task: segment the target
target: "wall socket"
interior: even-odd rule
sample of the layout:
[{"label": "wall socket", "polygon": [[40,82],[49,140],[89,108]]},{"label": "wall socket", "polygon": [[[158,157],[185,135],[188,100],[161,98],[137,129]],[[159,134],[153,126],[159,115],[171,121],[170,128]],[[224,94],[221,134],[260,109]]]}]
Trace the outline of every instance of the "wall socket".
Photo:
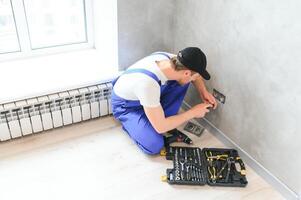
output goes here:
[{"label": "wall socket", "polygon": [[196,124],[189,121],[185,126],[184,129],[185,130],[199,137],[201,136],[201,135],[204,131],[204,127],[201,126]]},{"label": "wall socket", "polygon": [[213,89],[213,95],[220,103],[225,104],[226,96],[221,93],[215,89]]}]

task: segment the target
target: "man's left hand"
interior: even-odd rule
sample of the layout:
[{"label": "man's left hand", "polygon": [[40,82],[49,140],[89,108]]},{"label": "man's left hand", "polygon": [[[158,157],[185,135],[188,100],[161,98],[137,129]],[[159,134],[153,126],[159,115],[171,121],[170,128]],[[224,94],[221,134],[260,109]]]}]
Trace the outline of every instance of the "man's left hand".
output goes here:
[{"label": "man's left hand", "polygon": [[202,93],[201,97],[204,103],[207,103],[212,104],[214,109],[216,109],[217,105],[217,104],[216,100],[212,94],[207,91],[206,91]]}]

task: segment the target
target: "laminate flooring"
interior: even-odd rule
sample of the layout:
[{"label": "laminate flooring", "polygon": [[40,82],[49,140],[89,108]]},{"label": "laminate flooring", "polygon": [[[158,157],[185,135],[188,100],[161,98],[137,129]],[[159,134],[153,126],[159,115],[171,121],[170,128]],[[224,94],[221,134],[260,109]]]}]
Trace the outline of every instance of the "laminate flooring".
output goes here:
[{"label": "laminate flooring", "polygon": [[[0,143],[0,200],[98,200],[102,199],[141,200],[172,200],[195,199],[216,200],[225,199],[234,200],[239,199],[250,200],[283,199],[283,197],[249,167],[247,165],[247,178],[249,182],[246,188],[170,185],[160,180],[161,176],[165,174],[167,168],[172,168],[172,163],[161,156],[150,156],[143,154],[129,137],[123,131],[119,123],[110,116],[52,130],[45,132],[6,142]],[[195,146],[202,148],[207,147],[225,147],[222,143],[206,130],[200,138],[190,134]]]}]

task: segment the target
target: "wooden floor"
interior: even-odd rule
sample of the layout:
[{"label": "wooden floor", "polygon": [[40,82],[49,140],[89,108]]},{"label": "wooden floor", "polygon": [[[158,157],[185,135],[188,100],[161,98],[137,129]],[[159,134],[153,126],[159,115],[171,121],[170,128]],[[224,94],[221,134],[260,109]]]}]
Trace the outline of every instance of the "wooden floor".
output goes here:
[{"label": "wooden floor", "polygon": [[[172,162],[160,156],[148,156],[142,153],[122,130],[119,124],[110,117],[103,118],[62,128],[0,144],[0,200],[88,200],[113,199],[132,200],[136,199],[143,200],[159,200],[164,199],[173,200],[196,199],[217,200],[224,199],[234,200],[238,199],[251,200],[283,199],[280,194],[276,191],[247,166],[247,176],[249,183],[246,188],[235,188],[200,186],[181,186],[170,185],[160,180],[161,175],[165,175],[166,168],[172,168]],[[225,146],[207,131],[200,137],[192,137],[196,146],[202,147],[223,147]]]}]

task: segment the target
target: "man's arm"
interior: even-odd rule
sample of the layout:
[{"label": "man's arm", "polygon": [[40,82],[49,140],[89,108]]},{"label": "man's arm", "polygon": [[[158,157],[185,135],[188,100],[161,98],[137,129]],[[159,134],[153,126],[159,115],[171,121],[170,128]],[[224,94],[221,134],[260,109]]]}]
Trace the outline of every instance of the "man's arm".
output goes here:
[{"label": "man's arm", "polygon": [[205,84],[202,77],[200,76],[199,76],[192,82],[194,86],[195,86],[198,91],[201,98],[204,102],[204,103],[208,103],[212,104],[214,109],[217,107],[217,103],[215,99],[212,94],[207,91]]},{"label": "man's arm", "polygon": [[204,104],[199,104],[197,105],[185,112],[172,116],[166,118],[164,112],[164,111],[161,106],[155,107],[144,107],[144,110],[150,122],[155,130],[159,133],[164,133],[175,128],[179,126],[183,123],[193,118],[198,117],[196,118],[204,117],[204,116],[208,111],[209,113],[208,107],[212,107],[212,105],[210,104],[202,103]]}]

